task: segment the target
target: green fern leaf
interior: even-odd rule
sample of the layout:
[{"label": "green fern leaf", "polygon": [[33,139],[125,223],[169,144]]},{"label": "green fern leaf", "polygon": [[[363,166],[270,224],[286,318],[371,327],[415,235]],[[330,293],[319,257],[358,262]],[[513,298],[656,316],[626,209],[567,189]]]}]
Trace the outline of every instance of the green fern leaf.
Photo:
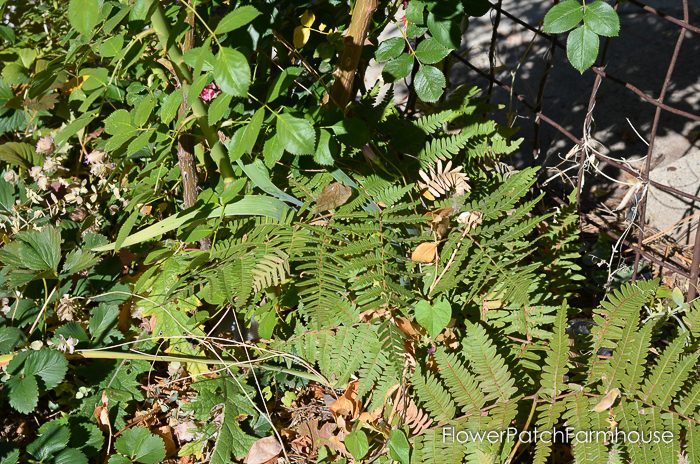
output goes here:
[{"label": "green fern leaf", "polygon": [[487,401],[495,399],[504,402],[513,397],[517,392],[514,379],[510,375],[508,368],[502,356],[498,354],[496,349],[483,327],[477,324],[469,324],[463,348],[463,354],[469,360],[471,368],[476,374]]}]

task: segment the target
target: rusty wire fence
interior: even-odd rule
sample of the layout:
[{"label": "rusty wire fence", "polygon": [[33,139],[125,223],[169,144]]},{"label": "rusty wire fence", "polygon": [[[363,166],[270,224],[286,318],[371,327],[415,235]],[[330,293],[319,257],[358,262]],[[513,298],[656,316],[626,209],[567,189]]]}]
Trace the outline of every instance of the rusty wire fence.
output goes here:
[{"label": "rusty wire fence", "polygon": [[[651,162],[655,154],[655,142],[661,126],[661,115],[666,112],[693,122],[700,122],[700,115],[673,106],[666,101],[683,43],[690,37],[700,39],[700,26],[691,25],[688,0],[678,0],[682,5],[682,18],[675,17],[637,0],[627,0],[630,4],[659,21],[665,21],[678,28],[675,45],[670,54],[665,69],[652,69],[642,66],[645,72],[663,73],[663,82],[656,95],[651,95],[634,84],[635,75],[625,76],[614,75],[606,71],[610,39],[605,39],[602,44],[597,63],[592,69],[595,79],[590,90],[585,116],[581,122],[581,134],[577,135],[566,129],[562,123],[547,115],[547,111],[543,104],[545,92],[557,49],[567,49],[560,36],[555,36],[542,32],[541,21],[537,24],[531,24],[518,15],[503,8],[503,0],[494,0],[491,21],[493,29],[488,50],[489,67],[478,66],[461,52],[453,52],[452,57],[488,80],[488,95],[499,89],[519,101],[534,117],[532,148],[535,158],[541,150],[541,126],[545,123],[574,144],[578,174],[575,179],[577,190],[577,201],[580,207],[584,180],[587,174],[587,169],[594,158],[605,162],[639,180],[639,192],[632,221],[634,232],[627,234],[611,226],[602,228],[606,233],[625,244],[633,253],[634,259],[632,279],[637,279],[642,258],[668,272],[688,280],[688,300],[698,296],[698,278],[700,274],[700,227],[696,227],[691,259],[681,260],[669,258],[644,239],[650,235],[647,223],[647,198],[650,186],[686,202],[700,204],[700,196],[685,192],[671,185],[665,185],[650,179]],[[654,113],[651,129],[647,135],[648,147],[644,163],[640,169],[633,168],[628,164],[604,155],[594,149],[590,135],[600,87],[605,80],[617,86],[631,98],[640,99],[648,104]],[[548,42],[542,73],[537,86],[537,95],[534,101],[515,91],[512,86],[497,77],[496,66],[496,49],[500,38],[499,29],[503,18],[507,18],[525,30]],[[700,56],[696,56],[696,68],[700,75]],[[625,40],[625,30],[614,40]],[[619,10],[620,2],[616,0],[614,9]],[[548,7],[559,1],[555,0]]]}]

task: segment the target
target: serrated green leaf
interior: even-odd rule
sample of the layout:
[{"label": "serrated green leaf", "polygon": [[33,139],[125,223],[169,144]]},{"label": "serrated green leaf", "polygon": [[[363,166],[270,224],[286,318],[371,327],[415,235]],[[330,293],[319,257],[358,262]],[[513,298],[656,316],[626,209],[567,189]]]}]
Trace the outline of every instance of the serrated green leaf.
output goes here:
[{"label": "serrated green leaf", "polygon": [[573,30],[569,35],[567,41],[567,56],[573,67],[582,73],[594,64],[598,54],[599,46],[599,37],[585,25]]},{"label": "serrated green leaf", "polygon": [[246,455],[256,438],[245,433],[238,424],[237,417],[241,412],[241,408],[246,402],[238,392],[238,388],[232,385],[232,381],[226,380],[224,384],[224,396],[225,400],[224,405],[223,418],[214,449],[211,455],[210,464],[226,464],[230,463],[232,457],[239,459]]},{"label": "serrated green leaf", "polygon": [[403,52],[406,44],[403,37],[394,37],[381,41],[375,54],[376,61],[381,62],[388,61],[397,57]]},{"label": "serrated green leaf", "polygon": [[30,375],[25,377],[15,376],[9,379],[6,384],[9,391],[8,396],[10,404],[16,411],[25,414],[31,413],[37,407],[39,394],[38,385],[35,377]]},{"label": "serrated green leaf", "polygon": [[243,154],[250,154],[253,150],[258,137],[261,130],[265,115],[265,108],[259,108],[254,114],[248,124],[244,127],[239,129],[228,145],[229,152],[229,156],[232,161],[238,160]]},{"label": "serrated green leaf", "polygon": [[55,456],[54,460],[54,464],[88,464],[88,459],[83,452],[77,449],[68,448],[61,451]]},{"label": "serrated green leaf", "polygon": [[247,165],[238,161],[238,164],[244,172],[248,178],[252,181],[253,185],[259,188],[265,192],[273,196],[296,206],[301,206],[303,203],[297,199],[283,191],[273,184],[270,178],[269,172],[261,160],[256,160],[252,163]]},{"label": "serrated green leaf", "polygon": [[151,129],[143,131],[135,138],[130,142],[127,148],[127,155],[129,156],[133,155],[143,149],[147,147],[154,133]]},{"label": "serrated green leaf", "polygon": [[319,139],[314,157],[314,161],[321,165],[329,166],[334,164],[334,157],[333,153],[338,151],[337,142],[326,129],[321,129],[319,133]]},{"label": "serrated green leaf", "polygon": [[68,253],[65,258],[61,271],[62,276],[68,276],[86,269],[92,267],[99,262],[99,259],[91,253],[79,249],[75,249]]},{"label": "serrated green leaf", "polygon": [[98,345],[109,343],[113,338],[111,331],[116,328],[119,311],[118,307],[112,305],[102,304],[95,308],[91,312],[91,316],[88,327],[90,334],[92,343]]},{"label": "serrated green leaf", "polygon": [[128,111],[124,109],[119,109],[111,114],[106,118],[104,120],[104,126],[106,134],[115,135],[120,135],[126,133],[133,133],[136,129],[131,122],[131,117]]},{"label": "serrated green leaf", "polygon": [[0,327],[0,354],[5,354],[9,353],[15,349],[18,345],[24,342],[26,338],[23,332],[19,328],[13,327]]},{"label": "serrated green leaf", "polygon": [[449,49],[455,49],[459,47],[461,42],[461,32],[459,22],[453,18],[441,18],[430,12],[428,15],[427,22],[428,28],[432,36],[444,46]]},{"label": "serrated green leaf", "polygon": [[576,0],[567,0],[552,7],[545,16],[543,30],[544,32],[554,34],[566,32],[576,27],[583,19],[584,14],[582,5]]},{"label": "serrated green leaf", "polygon": [[404,78],[410,74],[413,66],[414,60],[412,55],[404,53],[386,63],[382,71],[382,75],[387,82],[392,82]]},{"label": "serrated green leaf", "polygon": [[183,100],[182,91],[181,87],[168,95],[164,99],[162,104],[160,108],[160,114],[161,122],[167,125],[174,119]]},{"label": "serrated green leaf", "polygon": [[416,58],[423,64],[431,64],[436,63],[442,60],[450,53],[450,49],[447,48],[434,38],[428,38],[419,44],[415,51]]},{"label": "serrated green leaf", "polygon": [[27,451],[35,458],[43,461],[48,459],[58,452],[66,448],[70,437],[70,431],[67,425],[56,420],[43,424],[39,429],[38,438],[27,446]]},{"label": "serrated green leaf", "polygon": [[231,102],[233,97],[227,94],[222,94],[217,97],[210,105],[208,111],[208,123],[213,126],[226,116],[228,111],[229,111]]},{"label": "serrated green leaf", "polygon": [[24,375],[34,375],[38,376],[42,379],[46,389],[53,389],[63,381],[68,367],[68,363],[64,356],[59,352],[46,348],[36,351],[32,351],[28,356],[24,365]]},{"label": "serrated green leaf", "polygon": [[130,8],[129,15],[129,21],[141,21],[145,20],[148,16],[150,9],[154,4],[151,0],[135,0]]},{"label": "serrated green leaf", "polygon": [[71,26],[77,30],[80,34],[87,35],[91,33],[100,20],[100,12],[101,8],[99,0],[70,0],[68,8],[68,16]]},{"label": "serrated green leaf", "polygon": [[96,113],[90,113],[84,115],[73,121],[63,128],[56,136],[54,142],[57,147],[62,147],[64,143],[78,132],[83,129],[89,124],[96,118]]},{"label": "serrated green leaf", "polygon": [[416,303],[414,307],[416,322],[428,331],[428,334],[433,338],[437,337],[447,325],[451,318],[452,312],[450,303],[445,298],[434,302],[432,306],[427,300],[422,300]]},{"label": "serrated green leaf", "polygon": [[27,143],[9,142],[0,146],[0,160],[4,161],[9,164],[18,167],[28,169],[34,166],[41,166],[45,160],[40,154],[36,153],[35,147]]},{"label": "serrated green leaf", "polygon": [[145,124],[152,113],[155,106],[156,102],[155,98],[151,95],[147,93],[135,107],[133,113],[133,124],[137,127],[141,127]]},{"label": "serrated green leaf", "polygon": [[275,80],[268,93],[267,100],[268,103],[273,101],[280,96],[281,93],[288,89],[292,82],[303,73],[303,68],[299,67],[288,67],[283,70]]},{"label": "serrated green leaf", "polygon": [[0,259],[11,258],[8,254],[13,254],[18,261],[12,261],[18,267],[35,271],[51,271],[56,272],[61,258],[60,244],[61,242],[60,231],[56,228],[47,226],[42,231],[36,230],[24,231],[16,235],[17,241],[7,245],[0,255]]},{"label": "serrated green leaf", "polygon": [[594,2],[585,6],[583,18],[584,24],[590,28],[595,33],[607,37],[614,37],[619,35],[620,27],[620,21],[618,15],[612,6],[600,0]]},{"label": "serrated green leaf", "polygon": [[108,58],[116,56],[122,50],[124,43],[124,35],[123,33],[108,38],[100,45],[99,50],[99,54],[103,57]]},{"label": "serrated green leaf", "polygon": [[248,62],[243,54],[236,50],[226,47],[222,47],[216,57],[213,73],[217,83],[223,92],[236,97],[242,97],[246,96],[251,80],[251,71]]},{"label": "serrated green leaf", "polygon": [[446,86],[446,80],[443,73],[433,66],[428,65],[424,66],[421,66],[415,77],[414,87],[419,98],[425,102],[435,102],[441,97]]},{"label": "serrated green leaf", "polygon": [[420,0],[412,0],[408,3],[408,7],[406,10],[406,18],[409,23],[423,24],[424,18],[425,2]]},{"label": "serrated green leaf", "polygon": [[124,456],[117,454],[113,454],[115,455],[110,456],[108,463],[109,464],[132,464],[132,461],[128,458]]},{"label": "serrated green leaf", "polygon": [[285,149],[292,154],[299,155],[313,154],[315,150],[316,133],[312,125],[308,120],[302,118],[298,118],[286,113],[282,113],[277,116],[277,124],[276,122],[277,135]]},{"label": "serrated green leaf", "polygon": [[356,460],[360,460],[366,455],[369,450],[369,444],[367,436],[361,429],[357,428],[347,435],[344,442],[347,449]]},{"label": "serrated green leaf", "polygon": [[268,168],[272,168],[282,157],[284,153],[284,147],[280,141],[280,138],[275,134],[265,141],[263,148],[263,154],[265,163]]},{"label": "serrated green leaf", "polygon": [[215,30],[215,34],[223,34],[234,30],[244,26],[251,22],[261,14],[255,7],[249,5],[245,5],[237,8],[233,11],[229,13],[220,21]]},{"label": "serrated green leaf", "polygon": [[159,437],[151,433],[146,427],[140,426],[136,426],[125,431],[115,442],[115,449],[120,453],[128,457],[133,461],[144,464],[156,464],[161,462],[165,457],[165,446],[163,440]]}]

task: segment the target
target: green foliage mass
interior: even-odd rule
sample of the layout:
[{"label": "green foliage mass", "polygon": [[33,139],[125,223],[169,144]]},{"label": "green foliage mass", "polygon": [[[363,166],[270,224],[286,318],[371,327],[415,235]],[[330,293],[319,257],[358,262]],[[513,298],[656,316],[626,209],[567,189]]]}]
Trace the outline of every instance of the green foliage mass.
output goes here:
[{"label": "green foliage mass", "polygon": [[[508,170],[505,160],[520,147],[515,130],[495,123],[498,110],[474,88],[450,86],[451,53],[460,47],[465,17],[486,14],[489,2],[466,0],[382,2],[370,17],[360,70],[373,58],[382,65],[385,84],[355,85],[347,109],[331,103],[334,74],[349,43],[342,37],[362,1],[280,2],[71,0],[66,2],[0,0],[3,69],[0,78],[0,265],[0,406],[9,411],[0,428],[0,462],[155,463],[187,456],[198,462],[241,462],[265,439],[281,440],[286,453],[308,437],[304,459],[325,462],[427,463],[548,461],[555,448],[544,442],[472,442],[464,446],[443,440],[445,427],[475,431],[567,427],[577,431],[609,430],[613,422],[625,430],[673,432],[670,444],[574,443],[567,448],[578,462],[671,462],[680,456],[698,460],[698,347],[700,306],[652,280],[629,283],[611,292],[597,309],[575,308],[582,276],[576,211],[572,204],[551,211],[536,187],[537,169]],[[561,1],[545,18],[545,30],[570,33],[577,68],[591,61],[585,42],[618,32],[603,2],[581,5]],[[393,91],[405,83],[412,97],[397,105]],[[402,36],[378,40],[387,25],[396,25]],[[4,430],[16,430],[19,416],[27,433],[11,437]],[[347,415],[338,411],[339,396],[353,406]]]}]

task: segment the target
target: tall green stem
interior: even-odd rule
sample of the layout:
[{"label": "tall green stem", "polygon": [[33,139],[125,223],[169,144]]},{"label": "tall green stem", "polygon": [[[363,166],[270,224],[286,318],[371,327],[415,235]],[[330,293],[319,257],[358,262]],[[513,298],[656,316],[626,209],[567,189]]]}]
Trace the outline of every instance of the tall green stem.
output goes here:
[{"label": "tall green stem", "polygon": [[[228,358],[216,358],[212,359],[198,356],[184,355],[159,355],[107,350],[87,350],[77,350],[72,354],[65,354],[66,358],[73,360],[90,359],[123,360],[137,360],[153,362],[175,362],[237,367],[244,366],[253,367],[272,372],[284,373],[301,378],[321,383],[325,385],[329,382],[319,376],[309,372],[294,369],[290,369],[244,361],[239,361]],[[10,362],[18,352],[0,355],[0,365]]]},{"label": "tall green stem", "polygon": [[[170,25],[158,0],[151,0],[153,11],[151,18],[152,25],[167,56],[180,82],[184,94],[188,96],[193,77],[185,62],[181,51],[171,38]],[[217,165],[226,185],[233,181],[233,170],[227,153],[219,139],[216,130],[209,125],[208,120],[207,109],[201,100],[194,98],[190,103],[195,118],[210,147],[211,156]]]}]

